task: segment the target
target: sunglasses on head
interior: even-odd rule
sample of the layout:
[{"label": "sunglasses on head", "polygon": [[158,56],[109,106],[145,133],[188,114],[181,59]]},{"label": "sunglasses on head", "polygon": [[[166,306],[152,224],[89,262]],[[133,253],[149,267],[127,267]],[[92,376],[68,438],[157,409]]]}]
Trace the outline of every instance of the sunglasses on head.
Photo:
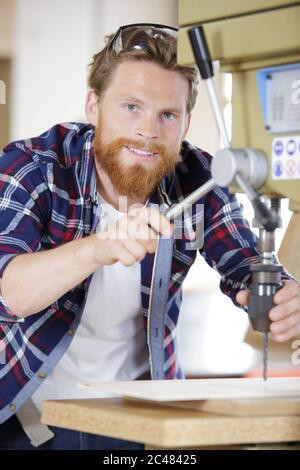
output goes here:
[{"label": "sunglasses on head", "polygon": [[[117,31],[110,41],[108,46],[108,50],[114,50],[117,54],[124,50],[124,33],[128,33],[131,31],[137,31],[140,29],[148,36],[154,38],[162,38],[170,36],[177,38],[178,29],[177,28],[165,25],[152,23],[135,23],[121,26]],[[140,50],[144,49],[143,42],[138,42],[135,44],[130,44],[129,50]]]}]

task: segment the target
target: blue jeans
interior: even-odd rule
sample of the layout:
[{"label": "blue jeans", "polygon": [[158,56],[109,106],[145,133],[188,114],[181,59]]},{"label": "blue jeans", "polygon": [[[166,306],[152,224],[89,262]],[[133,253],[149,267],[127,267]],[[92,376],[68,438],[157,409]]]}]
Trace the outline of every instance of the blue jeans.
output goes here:
[{"label": "blue jeans", "polygon": [[0,425],[0,450],[144,450],[144,445],[143,444],[86,433],[68,430],[56,427],[51,427],[51,429],[54,433],[55,437],[44,444],[36,448],[30,444],[30,440],[24,432],[17,418],[15,416]]}]

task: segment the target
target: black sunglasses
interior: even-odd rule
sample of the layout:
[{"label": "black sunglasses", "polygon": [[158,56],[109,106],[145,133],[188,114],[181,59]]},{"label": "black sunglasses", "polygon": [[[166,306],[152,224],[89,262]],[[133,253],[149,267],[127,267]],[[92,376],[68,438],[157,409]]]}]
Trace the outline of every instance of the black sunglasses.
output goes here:
[{"label": "black sunglasses", "polygon": [[[123,43],[123,35],[124,31],[135,30],[140,28],[148,35],[152,37],[161,37],[161,32],[164,35],[170,35],[176,38],[177,36],[178,30],[177,28],[166,25],[151,23],[135,23],[121,26],[117,31],[110,41],[108,46],[108,50],[114,50],[117,54],[124,50]],[[140,50],[144,47],[138,43],[130,48]]]}]

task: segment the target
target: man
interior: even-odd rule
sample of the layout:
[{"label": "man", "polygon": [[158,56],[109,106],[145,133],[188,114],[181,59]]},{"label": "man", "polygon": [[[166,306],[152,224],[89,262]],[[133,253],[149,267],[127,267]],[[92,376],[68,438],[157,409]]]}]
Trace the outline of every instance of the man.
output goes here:
[{"label": "man", "polygon": [[[134,380],[142,377],[157,378],[154,372],[158,359],[149,327],[152,289],[151,283],[158,233],[167,240],[173,240],[173,254],[166,310],[161,316],[161,342],[163,379],[183,378],[176,356],[175,329],[180,307],[182,283],[197,254],[188,243],[197,231],[197,213],[195,204],[182,237],[174,237],[174,228],[155,206],[169,206],[181,200],[210,178],[210,155],[184,141],[197,93],[197,74],[194,68],[176,66],[176,33],[172,28],[149,25],[120,27],[120,29],[94,58],[89,71],[86,113],[89,124],[67,123],[55,126],[37,138],[13,143],[4,148],[1,158],[1,236],[0,240],[1,310],[1,332],[5,355],[1,365],[0,418],[2,422],[2,448],[30,448],[29,442],[22,432],[14,415],[31,397],[38,410],[44,398],[67,398],[85,396],[86,392],[77,387],[77,383],[104,380]],[[209,264],[221,273],[221,289],[235,301],[246,306],[250,264],[259,260],[255,238],[244,219],[236,198],[223,188],[217,188],[196,203],[204,206],[204,237],[200,251]],[[288,280],[275,297],[276,307],[270,311],[272,337],[279,341],[287,340],[300,331],[300,289],[296,281]],[[81,448],[79,433],[55,429],[55,437],[40,448]],[[130,443],[114,442],[86,435],[86,448],[129,447]],[[5,437],[12,428],[14,433],[13,443]],[[282,279],[290,279],[285,272]]]}]

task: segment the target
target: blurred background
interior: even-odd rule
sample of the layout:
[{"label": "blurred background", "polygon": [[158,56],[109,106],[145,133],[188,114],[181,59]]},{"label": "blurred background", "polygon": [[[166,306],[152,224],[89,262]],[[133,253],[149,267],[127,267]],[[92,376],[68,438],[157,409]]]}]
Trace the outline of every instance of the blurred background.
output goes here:
[{"label": "blurred background", "polygon": [[[155,22],[178,26],[178,0],[63,0],[0,0],[0,148],[10,141],[38,135],[57,123],[65,121],[86,121],[84,113],[87,67],[94,54],[104,46],[103,35],[113,32],[122,24],[138,22]],[[200,255],[190,272],[184,286],[184,299],[178,329],[178,340],[181,362],[188,377],[213,376],[236,376],[261,374],[261,347],[260,338],[248,339],[252,346],[243,341],[248,330],[248,317],[243,311],[235,307],[219,290],[219,275],[205,264]],[[220,148],[220,140],[211,110],[205,87],[200,83],[199,96],[187,140],[213,154]],[[231,78],[229,74],[219,74],[216,63],[216,83],[221,100],[229,133],[231,126]],[[273,374],[278,370],[293,374],[298,366],[291,365],[291,342],[289,342],[274,355]],[[283,229],[277,231],[277,250],[291,215],[284,200],[282,206]],[[245,196],[238,195],[245,208],[245,215],[251,224],[253,215],[252,210]]]}]

